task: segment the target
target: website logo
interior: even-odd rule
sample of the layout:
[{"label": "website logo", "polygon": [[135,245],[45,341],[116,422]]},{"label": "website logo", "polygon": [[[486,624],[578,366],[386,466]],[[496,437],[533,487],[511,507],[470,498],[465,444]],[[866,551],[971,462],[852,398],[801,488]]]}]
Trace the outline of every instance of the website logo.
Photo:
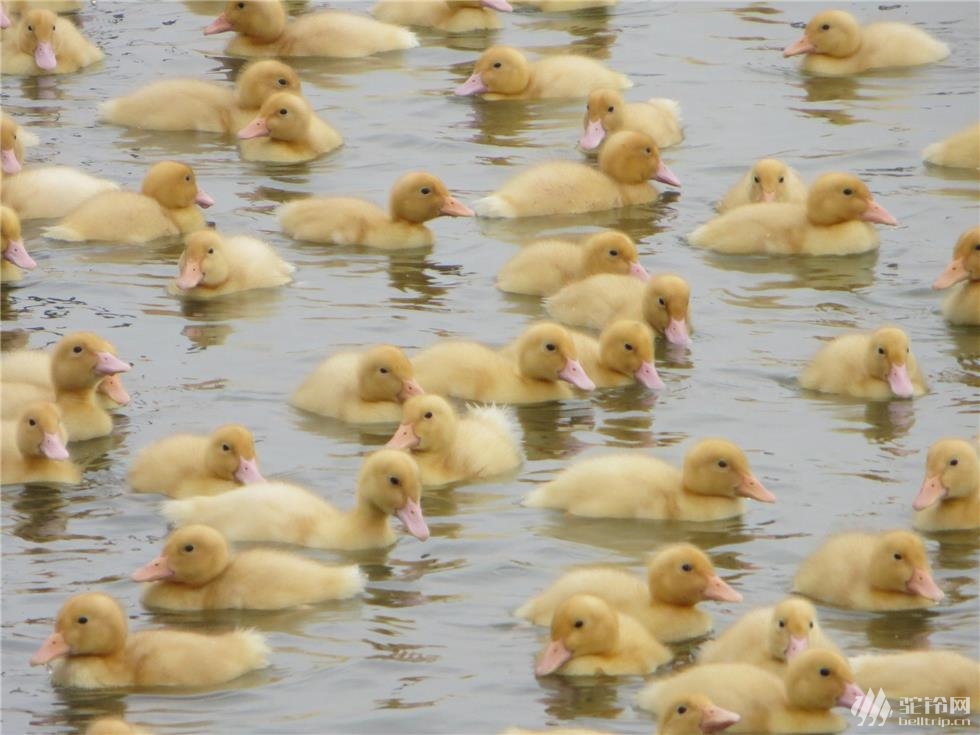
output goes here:
[{"label": "website logo", "polygon": [[892,709],[883,690],[879,689],[876,695],[871,688],[865,695],[855,701],[850,710],[852,714],[861,718],[859,726],[863,726],[866,724],[883,726],[891,713]]}]

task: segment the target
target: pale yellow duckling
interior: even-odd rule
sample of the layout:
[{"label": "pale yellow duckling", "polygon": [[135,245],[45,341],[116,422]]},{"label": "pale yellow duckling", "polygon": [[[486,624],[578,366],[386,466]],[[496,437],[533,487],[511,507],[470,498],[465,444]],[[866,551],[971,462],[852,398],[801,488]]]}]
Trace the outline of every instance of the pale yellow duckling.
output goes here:
[{"label": "pale yellow duckling", "polygon": [[619,0],[514,0],[514,5],[526,5],[531,6],[540,11],[549,13],[558,12],[571,12],[588,9],[603,8],[607,8],[616,5]]},{"label": "pale yellow duckling", "polygon": [[651,390],[662,390],[665,386],[657,371],[654,361],[654,340],[652,331],[645,323],[632,320],[616,320],[604,328],[598,340],[580,332],[571,332],[581,363],[585,371],[599,388],[616,387],[638,383]]},{"label": "pale yellow duckling", "polygon": [[604,599],[588,594],[576,594],[566,599],[557,607],[551,622],[550,644],[540,653],[535,665],[535,675],[539,677],[555,673],[568,676],[584,676],[603,675],[614,676],[647,674],[673,659],[673,653],[653,637],[633,618],[615,611]]},{"label": "pale yellow duckling", "polygon": [[125,243],[145,243],[159,238],[170,237],[202,229],[207,225],[199,206],[208,207],[215,203],[213,199],[198,187],[194,171],[189,165],[173,161],[163,161],[153,165],[144,178],[140,193],[125,191],[107,191],[94,196],[80,205],[57,224],[44,230],[44,236],[57,240],[76,241],[98,240]]},{"label": "pale yellow duckling", "polygon": [[140,595],[143,603],[147,608],[183,611],[236,609],[241,610],[277,610],[331,600],[350,598],[364,591],[365,578],[357,565],[331,566],[287,552],[269,549],[254,549],[233,553],[219,531],[205,525],[190,525],[178,529],[169,536],[161,554],[131,575],[135,582],[151,582]]},{"label": "pale yellow duckling", "polygon": [[238,131],[240,151],[243,160],[279,163],[293,163],[310,161],[340,146],[343,140],[339,133],[321,121],[317,125],[317,117],[308,103],[300,96],[287,92],[281,92],[273,95],[265,101],[254,119]]},{"label": "pale yellow duckling", "polygon": [[788,662],[808,649],[828,649],[839,652],[836,646],[820,627],[815,607],[804,598],[790,597],[774,606],[755,609],[740,618],[715,639],[704,644],[698,653],[698,662],[702,664],[729,662],[751,664],[762,668],[780,677],[784,675]]},{"label": "pale yellow duckling", "polygon": [[440,179],[428,173],[411,172],[398,179],[391,190],[389,212],[370,202],[361,199],[334,197],[311,197],[288,203],[278,209],[278,218],[283,231],[294,239],[328,244],[349,245],[357,244],[386,249],[398,249],[431,246],[434,242],[434,235],[423,223],[441,216],[473,216],[473,211],[455,199]]},{"label": "pale yellow duckling", "polygon": [[969,698],[970,712],[980,712],[980,662],[951,651],[906,651],[906,652],[859,656],[850,660],[858,684],[863,690],[883,691],[889,699],[911,698]]},{"label": "pale yellow duckling", "polygon": [[2,45],[0,63],[0,73],[7,75],[25,75],[30,76],[73,73],[104,58],[104,53],[87,39],[70,20],[58,16],[46,9],[33,9],[24,13],[16,28]]},{"label": "pale yellow duckling", "polygon": [[654,276],[645,284],[634,278],[617,275],[601,274],[570,284],[545,300],[545,308],[551,316],[566,324],[601,329],[611,322],[621,319],[642,320],[671,344],[685,346],[690,344],[690,287],[684,279],[674,274],[662,274]]},{"label": "pale yellow duckling", "polygon": [[737,517],[744,512],[742,497],[768,503],[775,502],[775,496],[755,477],[743,452],[732,443],[721,439],[706,439],[699,442],[686,454],[682,471],[657,458],[638,454],[617,454],[587,459],[572,465],[530,493],[524,501],[525,506],[563,509],[573,515],[589,517],[707,521]]},{"label": "pale yellow duckling", "polygon": [[739,714],[722,708],[714,704],[707,696],[700,694],[685,694],[676,697],[669,701],[660,713],[660,720],[657,733],[661,735],[707,735],[724,731],[739,722],[741,718]]},{"label": "pale yellow duckling", "polygon": [[87,689],[129,687],[185,686],[211,686],[226,683],[250,671],[266,667],[269,650],[262,635],[250,630],[238,630],[221,634],[209,635],[166,629],[128,633],[127,619],[119,603],[112,597],[99,593],[83,593],[71,597],[59,611],[54,632],[31,658],[31,665],[49,665],[54,685]]},{"label": "pale yellow duckling", "polygon": [[789,664],[784,679],[748,663],[717,663],[694,666],[670,677],[652,683],[640,692],[636,701],[640,707],[655,712],[660,720],[667,716],[666,708],[678,697],[700,692],[719,706],[739,714],[741,719],[726,731],[736,733],[774,733],[789,734],[837,733],[847,729],[847,721],[830,711],[836,706],[849,708],[865,694],[856,684],[854,675],[846,660],[836,652],[817,649],[802,653]]},{"label": "pale yellow duckling", "polygon": [[15,14],[20,14],[32,9],[46,9],[58,14],[63,14],[79,12],[84,6],[84,0],[4,0],[3,6]]},{"label": "pale yellow duckling", "polygon": [[571,334],[561,326],[551,323],[539,323],[525,330],[515,342],[499,351],[476,342],[444,340],[420,352],[412,361],[419,384],[427,392],[485,403],[523,404],[565,399],[575,397],[574,388],[585,391],[592,391],[596,386],[581,367]]},{"label": "pale yellow duckling", "polygon": [[909,398],[924,395],[927,390],[925,379],[910,348],[909,340],[905,332],[896,327],[883,327],[869,333],[849,334],[834,339],[822,347],[800,375],[800,385],[805,389],[872,400],[890,400],[894,398]]},{"label": "pale yellow duckling", "polygon": [[341,511],[314,494],[300,487],[283,483],[256,484],[222,495],[167,501],[161,509],[167,518],[180,524],[200,523],[217,528],[229,541],[260,541],[297,544],[310,547],[349,550],[384,548],[393,545],[397,538],[389,523],[389,517],[395,515],[404,525],[407,532],[424,542],[430,535],[420,504],[421,482],[418,466],[411,456],[401,451],[385,449],[374,453],[365,460],[359,476],[355,507],[348,511]]},{"label": "pale yellow duckling", "polygon": [[204,30],[205,35],[234,31],[238,36],[227,45],[228,54],[244,56],[266,56],[356,58],[384,52],[417,47],[419,43],[415,34],[404,28],[355,14],[330,10],[304,14],[292,20],[288,19],[281,0],[230,0],[221,15]]},{"label": "pale yellow duckling", "polygon": [[134,460],[128,474],[129,485],[137,492],[157,492],[176,498],[201,495],[213,495],[236,489],[244,485],[266,482],[260,473],[253,437],[248,428],[235,424],[218,427],[209,435],[177,434],[155,442],[141,450]]},{"label": "pale yellow duckling", "polygon": [[958,240],[954,249],[953,258],[933,284],[934,289],[944,289],[966,281],[950,293],[943,305],[943,314],[947,321],[954,325],[971,326],[980,325],[980,227],[974,227],[962,234]]},{"label": "pale yellow duckling", "polygon": [[15,174],[21,171],[25,158],[25,147],[39,144],[39,139],[24,129],[11,117],[5,113],[0,112],[0,159],[3,174]]},{"label": "pale yellow duckling", "polygon": [[71,460],[66,446],[67,436],[57,405],[49,402],[38,402],[27,405],[16,422],[3,422],[2,437],[2,462],[0,466],[0,484],[29,483],[78,483],[81,478],[81,470]]},{"label": "pale yellow duckling", "polygon": [[389,345],[380,345],[361,352],[343,352],[327,358],[305,379],[290,398],[290,405],[306,411],[352,423],[395,423],[401,421],[403,413],[402,404],[413,396],[421,395],[424,391],[416,380],[413,365],[399,348]]},{"label": "pale yellow duckling", "polygon": [[[51,353],[40,350],[20,350],[4,352],[3,359],[0,363],[0,382],[9,383],[27,383],[38,387],[53,395],[54,391],[51,368]],[[112,411],[129,404],[131,399],[118,372],[101,378],[97,384],[95,400],[97,405],[106,410]]]},{"label": "pale yellow duckling", "polygon": [[537,625],[549,625],[556,610],[562,601],[575,594],[590,594],[602,598],[617,611],[635,619],[660,642],[671,643],[702,637],[711,632],[713,625],[709,614],[697,608],[698,603],[707,600],[739,602],[743,597],[719,577],[707,555],[691,543],[679,543],[665,547],[648,561],[646,583],[625,570],[600,567],[584,567],[566,572],[543,592],[520,607],[515,614]]},{"label": "pale yellow duckling", "polygon": [[813,183],[804,203],[753,203],[737,207],[717,216],[688,235],[688,242],[692,245],[727,254],[743,255],[752,254],[824,256],[858,254],[876,249],[879,244],[878,232],[871,223],[894,225],[898,222],[874,199],[866,185],[854,175],[832,173],[823,175]]},{"label": "pale yellow duckling", "polygon": [[929,145],[922,153],[924,161],[933,165],[956,168],[980,169],[980,123],[969,126],[940,141]]},{"label": "pale yellow duckling", "polygon": [[84,735],[154,735],[150,731],[140,726],[131,724],[120,718],[114,717],[102,717],[95,720],[91,721],[85,731]]},{"label": "pale yellow duckling", "polygon": [[378,19],[387,23],[432,28],[449,33],[466,33],[476,31],[500,29],[501,23],[496,12],[512,12],[512,7],[507,0],[382,0],[374,6],[372,13]]},{"label": "pale yellow duckling", "polygon": [[802,563],[793,581],[793,591],[834,606],[850,609],[879,611],[917,609],[935,606],[945,595],[933,579],[923,541],[917,534],[907,531],[893,531],[879,534],[849,533],[832,536]]},{"label": "pale yellow duckling", "polygon": [[914,512],[912,523],[913,527],[922,531],[968,530],[980,527],[980,461],[975,443],[955,438],[946,438],[936,442],[929,448],[926,465],[926,477],[913,503]]},{"label": "pale yellow duckling", "polygon": [[167,286],[171,294],[194,299],[208,299],[249,290],[276,287],[290,283],[296,267],[281,258],[268,243],[246,236],[225,237],[212,230],[203,230],[189,234],[185,240],[185,248],[178,262],[179,276]]},{"label": "pale yellow duckling", "polygon": [[639,263],[636,245],[630,237],[616,230],[607,230],[592,235],[581,243],[550,239],[529,244],[503,266],[498,275],[497,287],[504,292],[543,296],[552,295],[568,284],[602,273],[630,275],[643,281],[650,279],[646,269]]},{"label": "pale yellow duckling", "polygon": [[579,140],[579,147],[586,152],[597,150],[607,136],[622,130],[640,132],[649,135],[660,149],[680,143],[683,139],[681,124],[680,104],[675,100],[656,97],[641,103],[626,103],[621,94],[614,89],[601,88],[594,90],[589,94],[584,122],[584,131]]},{"label": "pale yellow duckling", "polygon": [[24,245],[22,237],[20,220],[15,211],[7,206],[0,206],[0,243],[2,247],[0,254],[0,282],[5,283],[19,282],[23,276],[21,269],[31,270],[35,268],[37,264],[30,255]]},{"label": "pale yellow duckling", "polygon": [[660,158],[658,149],[652,138],[644,133],[623,131],[611,135],[599,153],[598,170],[584,163],[569,161],[550,161],[533,166],[511,178],[496,192],[473,203],[478,216],[494,218],[512,218],[564,214],[576,214],[613,209],[656,201],[659,191],[648,181],[652,179],[677,187],[681,184]]},{"label": "pale yellow duckling", "polygon": [[549,56],[531,63],[519,49],[507,46],[493,46],[484,51],[476,62],[472,75],[454,90],[457,96],[481,95],[485,100],[564,98],[584,97],[596,88],[624,89],[634,86],[627,76],[606,68],[602,63],[584,56],[567,54]]},{"label": "pale yellow duckling", "polygon": [[722,213],[740,206],[755,203],[802,203],[806,201],[808,192],[805,184],[798,173],[779,159],[765,158],[756,162],[749,170],[726,194],[716,207]]}]

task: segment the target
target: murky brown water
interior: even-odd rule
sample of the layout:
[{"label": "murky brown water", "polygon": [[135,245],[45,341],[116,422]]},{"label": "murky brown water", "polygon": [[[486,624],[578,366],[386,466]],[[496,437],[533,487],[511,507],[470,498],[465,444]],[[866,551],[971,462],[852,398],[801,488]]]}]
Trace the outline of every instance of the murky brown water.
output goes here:
[{"label": "murky brown water", "polygon": [[[299,62],[308,98],[346,137],[347,146],[325,160],[287,169],[240,162],[235,149],[211,136],[129,132],[95,123],[95,104],[165,75],[230,80],[241,61],[221,56],[226,38],[201,36],[205,13],[186,4],[101,2],[81,14],[85,29],[108,53],[105,63],[80,75],[47,79],[3,79],[3,106],[43,138],[29,160],[73,164],[136,188],[149,163],[168,156],[190,162],[218,204],[208,214],[224,231],[258,233],[299,266],[297,282],[288,289],[187,306],[164,293],[180,246],[125,247],[58,244],[40,239],[36,221],[26,231],[39,271],[2,298],[3,330],[29,329],[33,346],[47,346],[68,330],[89,329],[105,334],[136,367],[125,379],[134,396],[111,439],[72,447],[90,465],[80,488],[6,488],[3,497],[3,732],[71,734],[96,714],[119,713],[164,733],[495,732],[507,725],[575,724],[626,733],[651,732],[653,720],[631,706],[641,681],[534,680],[531,664],[543,635],[512,620],[509,612],[569,564],[609,561],[639,570],[644,553],[665,542],[690,539],[706,548],[747,601],[712,607],[719,628],[750,607],[779,599],[799,562],[829,531],[907,526],[928,445],[940,436],[973,434],[978,430],[979,332],[946,326],[930,283],[946,264],[957,235],[977,221],[978,179],[923,168],[919,150],[978,117],[978,6],[974,3],[862,4],[855,13],[918,23],[953,46],[953,57],[933,67],[840,80],[804,79],[779,52],[819,6],[623,3],[609,14],[513,14],[495,37],[423,35],[423,48],[369,60]],[[133,451],[162,436],[236,420],[254,429],[265,475],[308,485],[347,505],[361,456],[387,437],[298,414],[284,398],[319,359],[339,348],[387,340],[415,349],[444,334],[504,343],[542,312],[536,300],[503,296],[493,288],[495,273],[520,242],[543,231],[617,225],[638,239],[648,269],[680,272],[692,283],[695,342],[689,354],[658,355],[667,389],[655,399],[635,389],[603,392],[590,400],[520,409],[529,461],[517,480],[429,492],[423,501],[434,535],[425,545],[405,537],[390,552],[358,555],[372,580],[364,600],[282,613],[177,617],[144,613],[128,574],[155,554],[165,530],[155,497],[129,494],[123,479]],[[607,59],[638,82],[629,99],[668,95],[683,103],[688,141],[664,156],[685,187],[661,205],[573,219],[524,222],[437,221],[435,249],[394,255],[293,243],[281,237],[271,211],[279,201],[312,193],[345,193],[385,201],[390,183],[404,171],[427,167],[467,202],[486,194],[524,163],[574,157],[582,103],[488,104],[446,95],[467,74],[478,51],[498,40],[542,52],[576,50]],[[44,671],[26,665],[67,595],[102,588],[125,601],[134,628],[170,623],[211,630],[244,623],[267,632],[275,665],[215,694],[78,693],[53,690]],[[723,434],[743,444],[758,475],[780,498],[776,506],[752,504],[743,520],[692,529],[658,524],[576,520],[519,506],[520,496],[573,458],[612,447],[650,450],[677,463],[694,438]],[[880,254],[836,260],[730,259],[692,250],[680,237],[711,215],[710,206],[751,161],[766,154],[784,157],[808,178],[835,169],[856,171],[902,224],[883,231]],[[976,533],[930,539],[930,555],[948,599],[933,611],[878,615],[821,610],[825,627],[849,653],[932,646],[978,655],[978,547]],[[815,399],[800,393],[793,377],[825,335],[895,322],[908,331],[934,390],[914,403],[874,404]]]}]

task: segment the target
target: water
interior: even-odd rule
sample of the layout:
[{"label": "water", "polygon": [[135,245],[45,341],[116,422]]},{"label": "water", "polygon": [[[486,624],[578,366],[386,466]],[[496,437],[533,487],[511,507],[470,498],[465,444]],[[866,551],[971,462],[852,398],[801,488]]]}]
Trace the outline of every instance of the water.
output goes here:
[{"label": "water", "polygon": [[[86,31],[108,53],[105,63],[81,74],[50,79],[3,78],[3,107],[42,137],[28,161],[76,165],[135,188],[152,161],[171,157],[191,163],[217,203],[207,214],[223,230],[264,236],[300,268],[292,287],[201,305],[183,304],[165,293],[164,283],[176,274],[177,243],[133,247],[59,244],[39,238],[40,222],[27,225],[27,242],[40,266],[21,288],[3,291],[4,336],[28,329],[32,347],[51,344],[64,332],[88,328],[106,336],[135,367],[125,380],[134,397],[110,438],[72,447],[89,464],[82,486],[64,489],[6,487],[3,498],[3,732],[73,734],[95,715],[117,712],[160,733],[495,732],[508,725],[574,724],[625,733],[651,733],[656,723],[631,705],[641,681],[534,679],[531,665],[545,635],[510,618],[510,612],[571,564],[609,562],[639,571],[645,554],[665,542],[690,539],[707,549],[724,576],[746,595],[743,604],[709,604],[718,625],[785,594],[798,563],[831,531],[907,527],[929,444],[941,436],[976,434],[980,355],[977,331],[947,327],[929,285],[948,260],[957,235],[977,221],[978,178],[923,168],[918,151],[978,117],[978,5],[969,3],[854,6],[858,16],[917,22],[954,48],[947,62],[909,71],[833,80],[804,78],[779,52],[820,5],[624,3],[608,14],[513,14],[495,37],[423,35],[423,48],[370,60],[298,62],[307,98],[347,139],[339,153],[308,165],[283,168],[241,162],[233,146],[211,136],[130,132],[96,123],[96,103],[162,77],[186,75],[217,81],[232,80],[241,60],[221,57],[226,38],[200,35],[213,6],[100,2],[80,15]],[[695,343],[686,355],[657,354],[667,389],[656,398],[635,389],[604,392],[590,399],[518,410],[529,460],[516,479],[427,493],[423,503],[434,535],[425,545],[406,537],[389,551],[352,556],[310,551],[317,558],[363,562],[371,581],[365,599],[276,614],[154,615],[141,610],[129,573],[156,555],[167,528],[158,514],[159,497],[129,494],[124,476],[134,451],[165,435],[239,421],[254,430],[265,475],[306,484],[344,507],[350,503],[360,458],[388,437],[293,412],[284,399],[321,358],[342,348],[389,340],[412,350],[448,334],[502,345],[543,312],[535,299],[504,296],[493,288],[495,273],[521,242],[540,233],[617,225],[638,239],[648,269],[680,272],[692,283]],[[518,222],[439,220],[434,249],[395,254],[293,243],[279,234],[271,209],[281,201],[308,194],[349,194],[384,202],[391,183],[408,169],[431,169],[465,202],[486,194],[523,165],[552,158],[573,158],[584,102],[489,103],[446,96],[467,75],[478,51],[497,40],[540,52],[576,50],[605,59],[637,82],[627,98],[674,97],[684,106],[687,141],[664,156],[685,187],[656,206],[576,218]],[[29,660],[67,596],[97,588],[122,599],[135,629],[173,623],[204,630],[251,624],[268,634],[274,665],[218,692],[179,694],[57,691]],[[649,451],[676,463],[697,438],[709,435],[732,437],[744,447],[757,474],[780,498],[774,507],[752,503],[742,520],[701,527],[574,519],[518,506],[521,496],[574,458],[613,447]],[[809,179],[830,169],[855,171],[902,224],[883,229],[881,253],[836,260],[723,258],[688,248],[681,236],[711,216],[710,206],[753,160],[765,155],[783,156]],[[978,545],[975,533],[929,539],[928,550],[947,599],[934,611],[879,615],[820,609],[824,626],[849,653],[932,647],[978,655]],[[893,322],[907,330],[933,390],[913,403],[867,404],[803,396],[793,378],[824,337]]]}]

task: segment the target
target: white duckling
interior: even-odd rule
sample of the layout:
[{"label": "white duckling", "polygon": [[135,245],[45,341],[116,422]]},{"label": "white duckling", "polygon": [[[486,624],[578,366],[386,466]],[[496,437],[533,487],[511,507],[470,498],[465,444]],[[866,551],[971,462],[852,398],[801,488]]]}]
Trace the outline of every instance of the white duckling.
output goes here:
[{"label": "white duckling", "polygon": [[858,684],[863,690],[883,691],[889,699],[916,698],[948,699],[952,697],[968,699],[971,713],[980,712],[980,662],[953,651],[902,651],[904,652],[857,656],[850,660]]},{"label": "white duckling", "polygon": [[924,161],[934,165],[955,168],[980,169],[980,123],[969,126],[940,141],[930,144],[922,153]]},{"label": "white duckling", "polygon": [[225,237],[212,230],[202,230],[186,236],[184,250],[178,262],[178,277],[167,286],[171,294],[194,299],[208,299],[249,290],[276,287],[290,283],[296,267],[281,258],[268,243],[246,236]]}]

